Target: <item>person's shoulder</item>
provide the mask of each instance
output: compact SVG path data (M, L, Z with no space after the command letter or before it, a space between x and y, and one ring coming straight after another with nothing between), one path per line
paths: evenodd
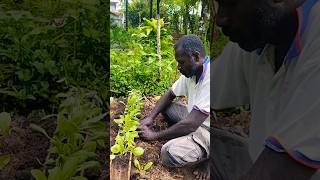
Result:
M309 13L310 13L308 18L307 21L308 22L306 26L305 37L304 36L305 42L305 43L314 42L315 39L319 39L320 37L320 30L319 26L320 22L320 1L319 1L314 4L314 5L311 9Z
M240 59L238 58L243 59L243 58L247 59L253 56L257 56L258 54L258 50L255 50L251 52L246 51L241 48L238 44L238 43L233 42L229 41L223 49L222 53L216 59L230 58L235 59L235 58Z

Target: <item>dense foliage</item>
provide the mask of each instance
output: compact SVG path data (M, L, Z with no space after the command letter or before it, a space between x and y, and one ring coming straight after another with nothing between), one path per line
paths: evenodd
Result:
M108 45L107 25L108 23L107 12L110 6L103 1L93 0L94 1L77 0L52 0L42 1L38 0L34 1L29 0L23 1L11 1L7 0L0 3L0 96L4 110L15 108L19 110L33 109L36 106L43 108L57 108L60 100L55 96L60 92L66 92L72 87L85 87L89 89L97 91L100 97L105 100L107 99L107 69Z
M129 91L133 89L138 90L144 94L161 94L171 85L174 79L178 77L176 69L176 63L173 55L174 49L173 51L172 37L167 32L164 21L161 24L161 63L159 62L156 47L157 49L156 40L156 20L149 20L145 19L148 25L137 28L130 28L128 32L121 28L115 28L111 30L111 41L110 64L110 82L111 92L113 96L118 96L127 95Z

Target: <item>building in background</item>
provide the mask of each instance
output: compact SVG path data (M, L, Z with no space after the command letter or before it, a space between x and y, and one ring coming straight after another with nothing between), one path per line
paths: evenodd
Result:
M124 25L124 13L122 11L122 1L120 0L110 0L110 14L111 26L116 26L123 27Z

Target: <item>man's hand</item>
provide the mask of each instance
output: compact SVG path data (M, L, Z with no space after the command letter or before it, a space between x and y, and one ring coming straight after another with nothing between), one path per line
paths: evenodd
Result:
M144 119L140 121L140 125L139 126L141 127L146 126L150 126L153 122L153 118L152 118L149 116Z
M147 126L140 126L140 129L139 127L138 131L140 138L144 139L145 140L152 141L157 140L157 132L156 132L152 130Z

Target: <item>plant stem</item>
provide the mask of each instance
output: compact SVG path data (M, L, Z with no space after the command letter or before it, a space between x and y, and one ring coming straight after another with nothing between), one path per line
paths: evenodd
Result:
M132 157L132 153L130 152L129 162L128 171L128 175L127 180L130 180L131 171Z

